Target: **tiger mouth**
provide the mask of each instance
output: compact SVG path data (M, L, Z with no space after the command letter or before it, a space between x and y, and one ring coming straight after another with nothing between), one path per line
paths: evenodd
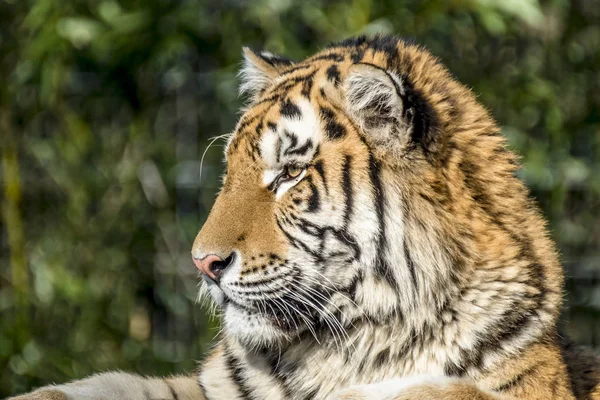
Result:
M235 284L226 290L215 283L222 297L221 308L232 307L250 317L256 317L287 334L292 334L315 324L319 313L318 309L322 307L321 301L317 299L298 299L298 295L293 292L293 288L301 282L301 270L296 266L292 266L288 272L274 278L285 278L272 287L257 286L253 287L248 287L243 291L239 291L239 285ZM252 284L262 284L266 282L275 283L272 276L268 281L253 281ZM317 288L311 288L313 292L320 293Z

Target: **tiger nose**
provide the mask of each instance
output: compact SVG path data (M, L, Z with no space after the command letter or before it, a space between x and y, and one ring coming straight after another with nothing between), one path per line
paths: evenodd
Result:
M202 273L218 283L221 277L227 268L232 264L234 255L232 252L228 257L224 259L214 254L208 255L201 259L192 258L196 266Z

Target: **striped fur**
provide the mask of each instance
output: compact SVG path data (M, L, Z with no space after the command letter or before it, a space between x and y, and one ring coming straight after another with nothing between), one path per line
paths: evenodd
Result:
M590 355L585 379L574 349L559 344L556 326L561 306L563 276L557 255L536 205L530 200L527 189L516 177L517 159L507 148L497 125L468 89L456 81L438 61L421 47L388 35L369 39L362 37L340 42L297 64L269 53L246 50L241 90L249 95L249 104L226 148L227 170L221 192L193 247L192 255L199 259L210 254L234 258L217 285L203 285L202 292L211 296L222 311L224 332L199 370L197 398L218 399L417 399L546 399L597 398L596 360Z

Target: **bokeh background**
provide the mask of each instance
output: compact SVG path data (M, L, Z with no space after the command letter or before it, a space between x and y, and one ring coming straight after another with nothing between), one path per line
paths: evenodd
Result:
M567 290L569 307L564 317L568 331L578 342L597 345L600 337L600 0L359 0L347 1L325 0L0 0L0 397L48 383L83 377L93 372L117 368L147 374L167 374L191 370L206 351L219 326L195 301L197 276L189 255L190 246L215 197L222 168L220 140L206 154L202 177L199 162L209 138L232 131L238 115L237 77L242 45L262 47L300 60L334 40L361 33L394 33L415 38L443 60L458 78L474 89L501 124L512 148L524 157L522 174L550 221L569 278Z

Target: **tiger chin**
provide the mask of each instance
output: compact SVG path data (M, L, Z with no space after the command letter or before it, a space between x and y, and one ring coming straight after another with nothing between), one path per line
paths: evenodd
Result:
M244 49L241 90L250 100L225 150L227 168L221 192L194 243L191 254L205 282L200 292L214 300L222 315L223 332L195 375L162 379L119 373L102 374L68 384L46 387L18 399L397 399L600 399L599 359L591 352L558 339L557 324L563 293L563 272L544 220L522 182L515 175L519 161L506 147L497 124L468 88L457 82L443 65L422 47L393 36L358 37L334 44L300 63L273 54Z

